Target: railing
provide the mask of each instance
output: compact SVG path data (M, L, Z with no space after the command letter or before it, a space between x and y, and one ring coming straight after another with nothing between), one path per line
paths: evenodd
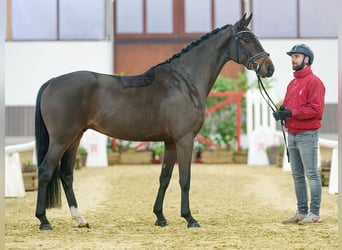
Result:
M35 149L35 141L30 142L21 144L6 146L5 149L5 154L8 155L18 152L33 150ZM34 160L33 158L32 160Z
M35 141L30 142L22 144L7 146L5 148L5 197L22 197L25 195L25 191L22 172L21 167L21 162L19 153L25 151L33 151L32 160L33 163L36 163L35 150Z
M325 147L330 148L332 149L331 164L330 170L329 187L329 192L330 194L334 194L338 193L338 141L319 138L319 140L318 142L320 147Z
M220 109L227 105L234 103L236 104L236 140L237 150L240 150L241 146L241 118L242 112L241 105L241 101L242 97L246 94L243 92L211 92L208 97L227 97L219 103L213 106L206 109L205 114L207 115ZM199 141L205 144L219 148L221 146L216 144L210 140L199 135L198 134L195 138Z

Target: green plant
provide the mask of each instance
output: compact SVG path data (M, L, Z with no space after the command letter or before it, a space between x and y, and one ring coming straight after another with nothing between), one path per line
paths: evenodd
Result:
M107 139L106 150L107 148L107 153L113 152L113 148L112 141L114 139L108 136Z
M164 143L162 142L150 142L149 147L150 150L152 151L153 155L161 156L164 152Z
M216 111L211 113L206 116L205 121L199 133L203 137L213 140L217 144L218 144L223 148L234 148L236 144L236 105L227 105ZM211 91L214 92L245 92L249 89L247 75L244 73L239 73L237 79L227 78L221 75L218 76L213 87ZM242 132L246 132L246 101L244 96L241 101L242 118L241 122ZM214 106L228 98L226 97L211 97L206 99L206 108ZM201 143L198 147L202 150L207 146Z
M135 152L136 150L130 148L132 144L132 142L130 141L121 140L117 139L117 143L118 151L119 153L126 152Z
M250 88L248 84L248 79L247 74L239 72L238 74L238 78L235 79L226 77L220 74L217 78L213 87L211 91L213 92L217 92L228 91L236 92L240 91L245 92Z
M77 150L77 153L80 154L87 154L87 152L85 148L81 146L79 146Z
M26 173L29 172L37 172L37 165L32 163L33 162L29 160L29 161L22 163L22 172Z

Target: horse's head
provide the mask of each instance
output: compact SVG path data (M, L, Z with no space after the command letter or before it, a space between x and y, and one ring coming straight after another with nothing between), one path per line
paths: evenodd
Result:
M233 39L230 40L231 51L236 51L230 55L232 60L236 62L244 65L250 70L254 70L258 76L265 77L272 77L274 70L274 66L267 52L265 52L262 46L256 36L247 27L249 23L252 18L252 13L246 20L246 13L241 19L232 26L233 34Z

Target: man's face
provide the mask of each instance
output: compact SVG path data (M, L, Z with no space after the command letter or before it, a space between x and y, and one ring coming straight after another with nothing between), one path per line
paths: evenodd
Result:
M294 53L291 55L292 65L293 70L297 70L302 69L303 65L304 55L299 53ZM306 58L305 64L306 63L307 59L306 57L305 60ZM304 66L305 68L306 64Z

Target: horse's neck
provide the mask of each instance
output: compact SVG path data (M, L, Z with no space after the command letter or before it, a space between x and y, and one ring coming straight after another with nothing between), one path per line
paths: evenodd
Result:
M208 95L215 81L223 66L229 59L227 56L228 44L229 35L227 30L223 30L217 34L210 37L206 40L202 41L198 46L194 47L189 51L181 56L181 57L174 61L174 67L180 68L182 73L183 78L195 86L198 91L200 95L202 100L204 101Z

